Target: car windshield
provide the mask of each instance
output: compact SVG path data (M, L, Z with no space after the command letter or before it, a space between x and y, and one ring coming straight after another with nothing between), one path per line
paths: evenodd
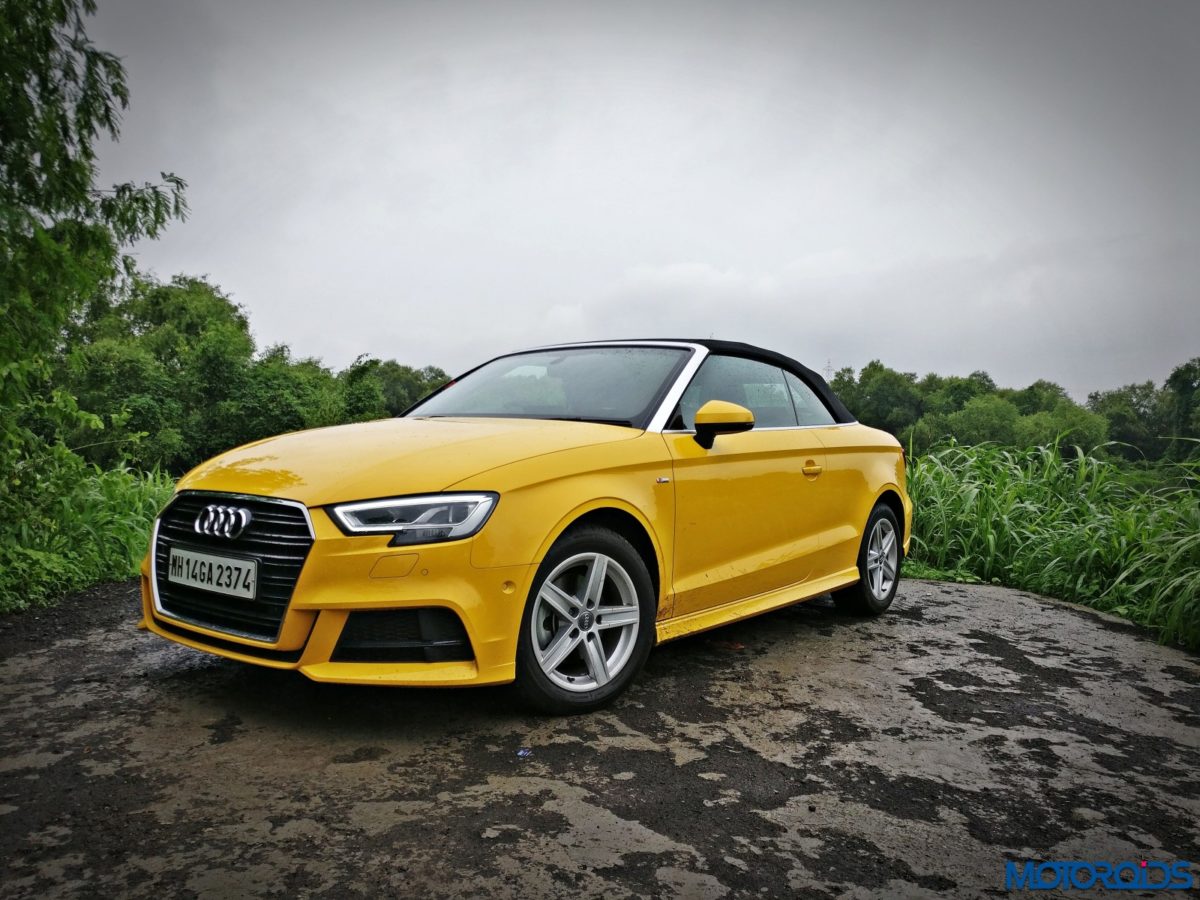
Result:
M497 358L453 382L406 413L410 417L458 416L557 419L645 427L692 352L688 349L656 346L608 346L564 348L518 354Z

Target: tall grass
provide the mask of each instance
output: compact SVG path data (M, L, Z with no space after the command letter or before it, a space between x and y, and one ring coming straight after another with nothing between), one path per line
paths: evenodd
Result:
M24 505L20 519L9 522L0 537L0 613L48 604L63 594L103 581L131 577L147 549L152 521L171 495L173 479L159 473L143 474L123 468L102 471L87 465L52 467L39 492L40 503Z
M1021 450L986 445L970 447L952 446L911 460L908 485L915 505L912 556L917 573L924 565L966 580L976 579L1008 585L1114 612L1157 630L1162 639L1200 650L1200 464L1183 462L1164 472L1163 487L1148 487L1145 478L1130 478L1118 465L1078 451L1065 455L1056 446Z

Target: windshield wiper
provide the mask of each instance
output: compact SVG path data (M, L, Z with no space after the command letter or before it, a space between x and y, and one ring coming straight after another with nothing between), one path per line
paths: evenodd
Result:
M582 416L532 415L526 415L509 412L496 412L494 413L464 413L428 414L415 416L411 418L510 418L594 423L628 427L634 427L634 423L629 419Z
M583 422L612 425L627 427L633 427L633 421L626 419L597 417L587 416L547 416L543 418L560 421Z

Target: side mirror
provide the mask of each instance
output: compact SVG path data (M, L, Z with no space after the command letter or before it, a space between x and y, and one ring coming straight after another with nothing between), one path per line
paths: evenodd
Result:
M711 449L717 435L744 432L754 428L754 416L751 410L730 402L719 400L710 400L701 406L694 417L695 441L705 449Z

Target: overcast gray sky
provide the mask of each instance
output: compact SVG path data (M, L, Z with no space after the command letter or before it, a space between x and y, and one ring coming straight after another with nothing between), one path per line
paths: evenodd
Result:
M1011 387L1047 376L1075 393L1153 378L1200 352L1200 4L1194 0L1102 0L653 3L298 2L103 0L90 32L99 45L124 57L133 92L120 143L103 154L104 180L143 179L171 169L189 180L190 219L136 253L157 275L206 274L247 308L260 346L282 341L339 369L361 353L460 370L502 351L556 341L638 336L712 336L761 343L818 367L862 364L877 357L900 369L948 374L983 369Z

